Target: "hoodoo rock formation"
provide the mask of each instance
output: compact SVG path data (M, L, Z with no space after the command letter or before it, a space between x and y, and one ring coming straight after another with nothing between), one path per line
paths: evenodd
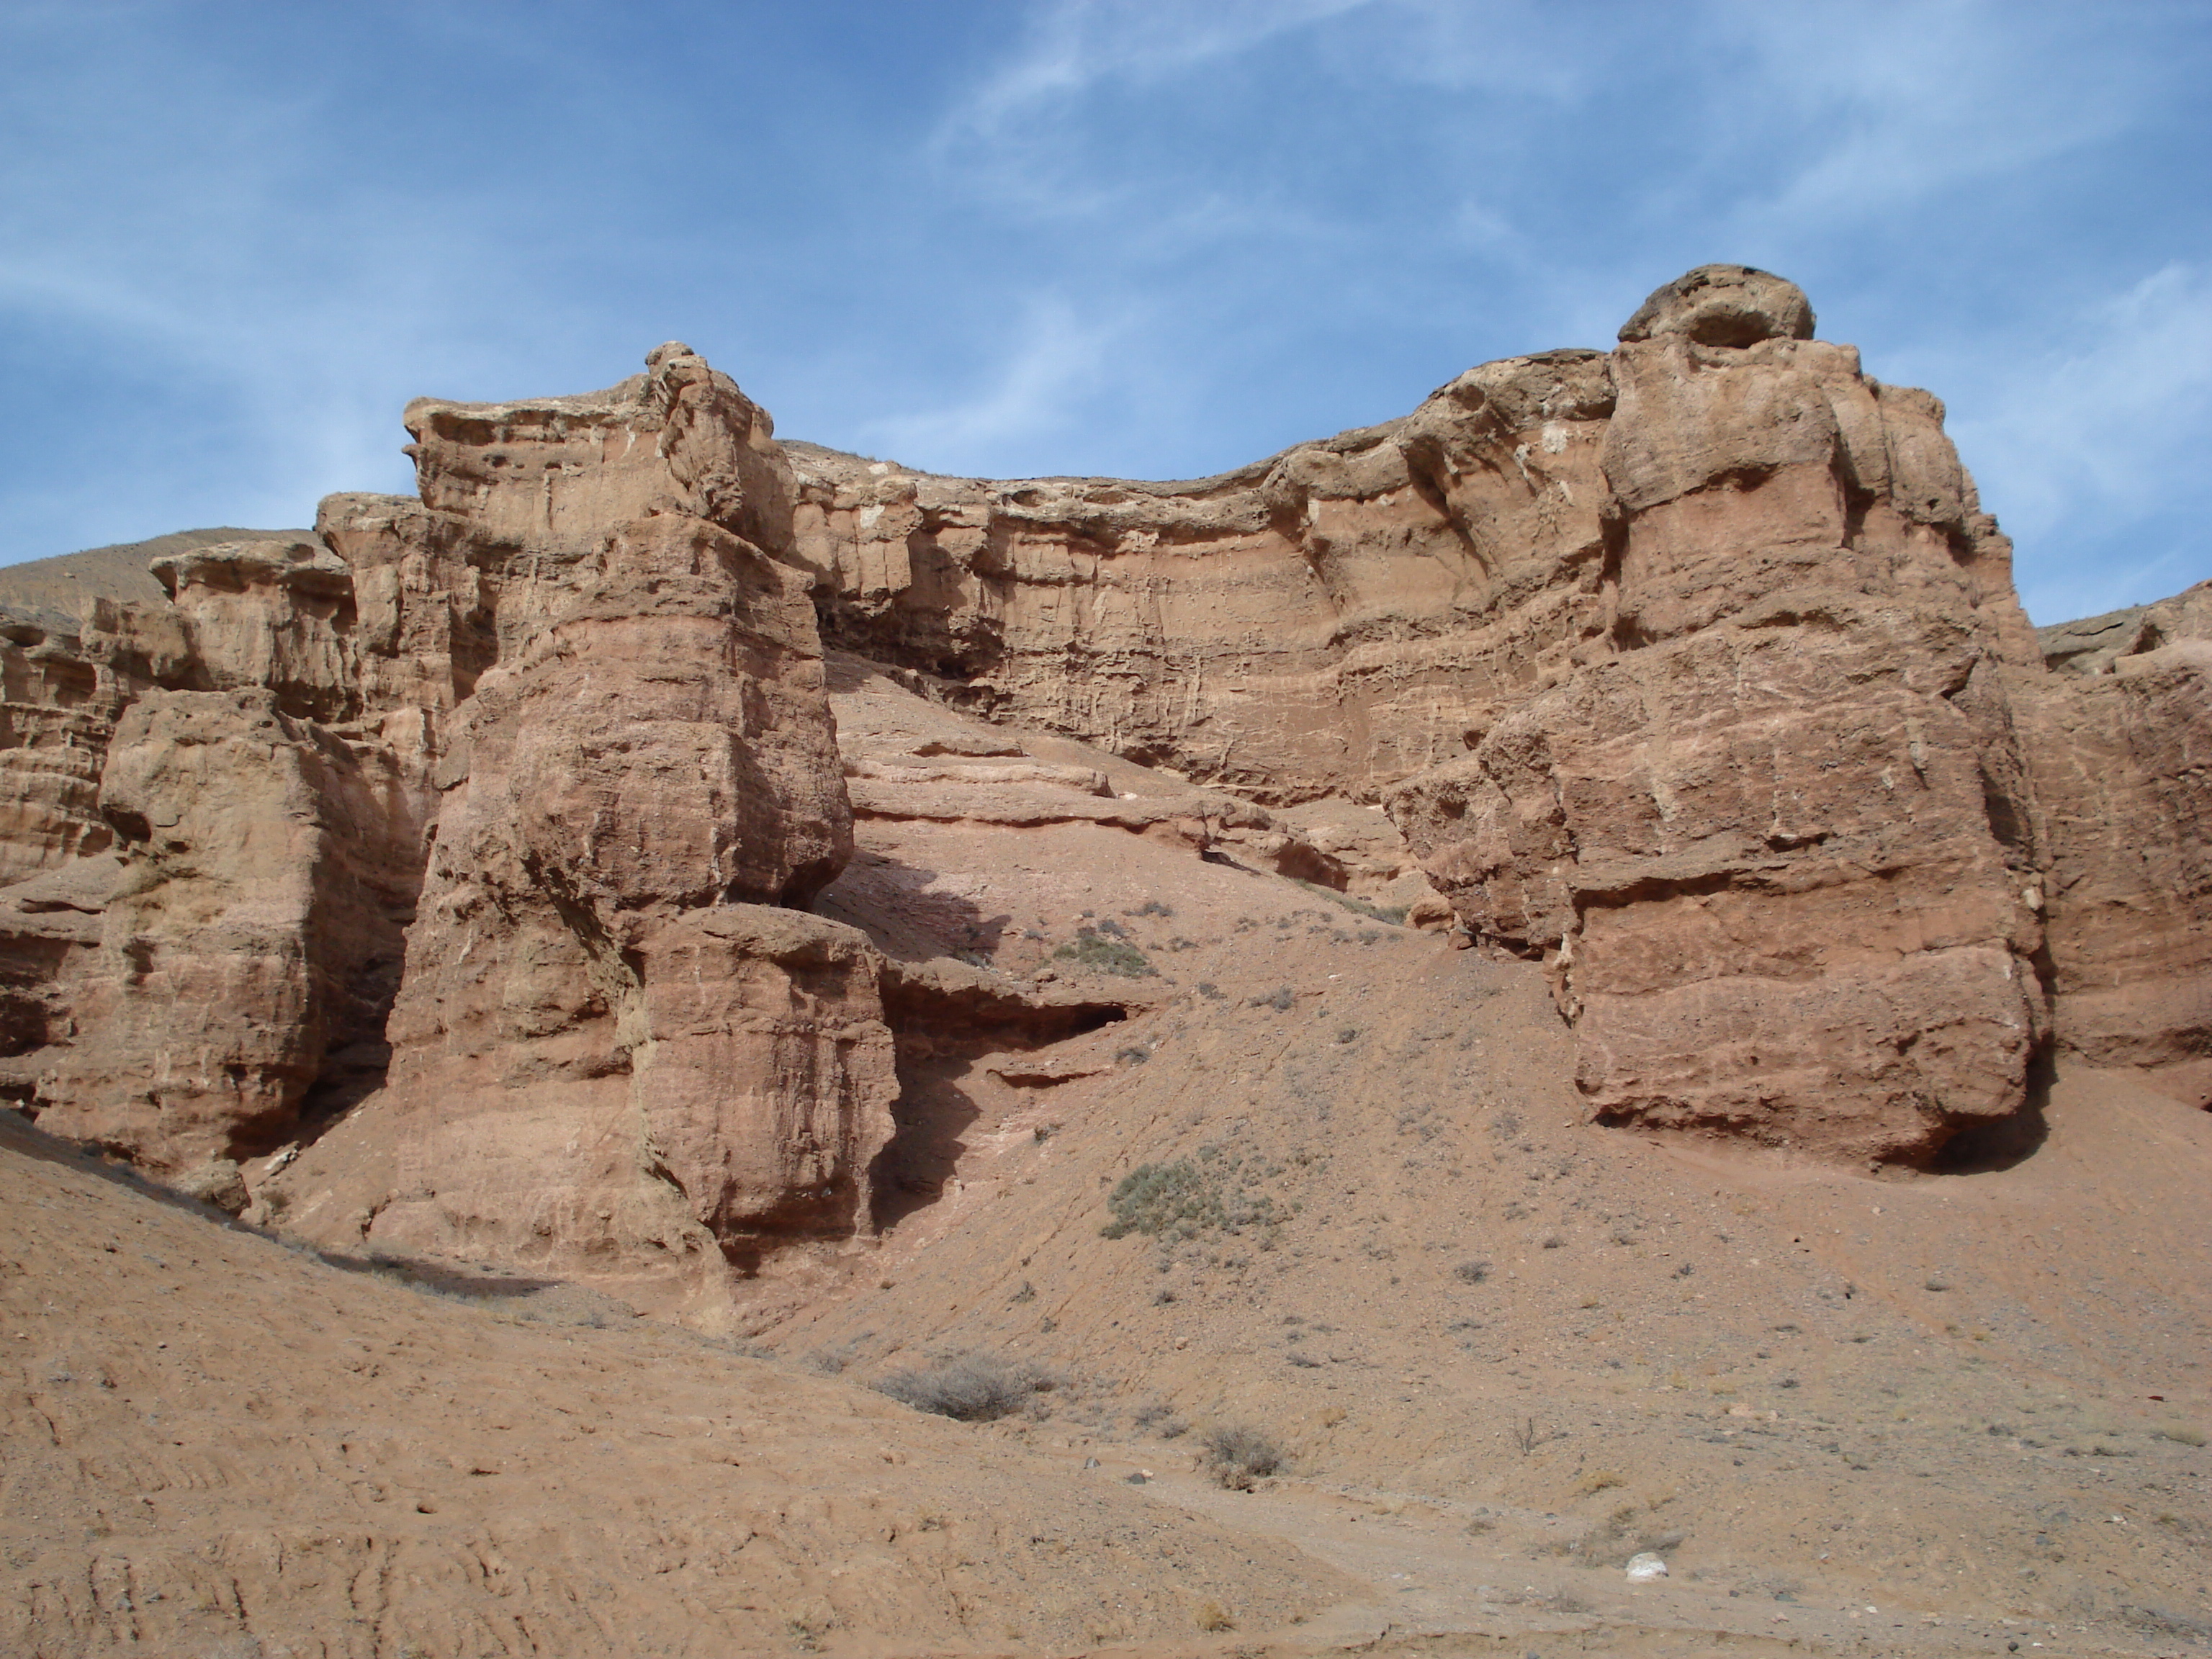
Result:
M153 562L163 594L0 613L0 1087L51 1128L206 1182L297 1139L286 1224L317 1237L678 1283L696 1307L775 1243L868 1227L915 1065L984 1040L1021 1047L1116 1016L1115 999L994 974L983 929L951 963L871 921L896 870L860 870L818 916L864 821L1104 825L1333 886L1419 865L1471 939L1547 964L1595 1119L1731 1135L1838 1159L1928 1162L1964 1131L2019 1112L2051 1038L2201 1103L2212 1086L2212 872L2204 847L2212 606L2204 593L2036 635L2013 596L2008 542L1980 507L1930 395L1875 381L1780 277L1711 265L1654 293L1609 353L1565 349L1471 368L1407 416L1200 482L947 479L775 438L767 415L680 343L606 392L496 404L410 404L418 495L330 497L313 537L187 546ZM895 701L966 718L925 731Z

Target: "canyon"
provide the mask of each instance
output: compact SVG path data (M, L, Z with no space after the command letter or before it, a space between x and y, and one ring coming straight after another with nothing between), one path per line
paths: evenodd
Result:
M0 1094L81 1198L119 1165L257 1231L343 1261L672 1321L733 1376L775 1354L873 1372L939 1349L1116 1365L1182 1411L1295 1419L1302 1453L1443 1503L1483 1471L1516 1547L1536 1550L1602 1434L1658 1475L1705 1456L1590 1414L1572 1468L1468 1450L1563 1352L1540 1308L1465 1315L1289 1346L1339 1297L1444 1304L1500 1275L1588 1310L1644 1303L1635 1327L1572 1334L1658 1358L1693 1297L1713 1343L1770 1358L1759 1260L1691 1273L1693 1224L1794 1264L1792 1334L1879 1321L1889 1343L1978 1342L1920 1302L1972 1276L1986 1322L2042 1376L2146 1376L2191 1401L2193 1290L2116 1360L1948 1219L1947 1180L1979 1180L1986 1227L2093 1205L2127 1131L2172 1166L2138 1182L2183 1204L2212 1124L2212 582L2155 605L2038 630L1930 393L1877 381L1779 276L1708 265L1656 290L1607 350L1554 350L1469 368L1406 415L1199 481L951 478L776 437L769 414L680 342L605 392L488 404L420 398L405 410L417 494L327 497L311 531L197 532L0 573ZM1936 1525L2003 1559L1997 1486L1950 1470ZM1410 1375L1346 1423L1293 1389L1376 1363ZM1239 1589L1275 1624L1352 1593L1318 1569ZM1164 1170L1204 1199L1164 1232L1110 1208ZM1020 1639L1152 1639L1104 1604ZM1917 1218L1881 1245L1849 1243L1865 1193ZM1468 1356L1500 1369L1447 1409L1416 1396ZM1180 1547L1237 1577L1204 1512ZM1681 1282L1645 1287L1626 1265L1681 1250ZM2108 1622L2139 1607L2083 1582L2077 1604ZM1928 1389L1900 1358L1880 1383L1900 1399ZM1819 1383L1843 1400L1868 1379L1837 1360ZM120 1631L93 1596L71 1629Z

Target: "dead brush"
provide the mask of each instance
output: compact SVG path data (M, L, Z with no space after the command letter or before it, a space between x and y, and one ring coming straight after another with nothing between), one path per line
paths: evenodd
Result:
M972 1353L949 1358L930 1367L894 1373L875 1382L876 1390L915 1409L964 1422L992 1421L1028 1409L1036 1395L1055 1389L1059 1379L1030 1364L1012 1363L989 1354Z
M1212 1480L1227 1490L1250 1492L1258 1480L1277 1474L1288 1463L1287 1453L1266 1432L1248 1425L1218 1424L1206 1430L1201 1439L1201 1465Z

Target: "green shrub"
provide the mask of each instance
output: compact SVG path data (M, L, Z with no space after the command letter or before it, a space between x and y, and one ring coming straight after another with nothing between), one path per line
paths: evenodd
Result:
M1223 1161L1218 1155L1195 1162L1186 1158L1168 1164L1143 1164L1122 1179L1108 1199L1112 1218L1101 1231L1103 1237L1118 1239L1133 1232L1147 1236L1188 1239L1209 1228L1235 1233L1247 1227L1279 1224L1285 1214L1270 1196L1248 1193L1242 1183L1242 1164Z
M1157 972L1143 952L1124 940L1106 937L1091 928L1083 928L1075 940L1056 949L1054 959L1069 961L1082 968L1133 978L1155 976Z

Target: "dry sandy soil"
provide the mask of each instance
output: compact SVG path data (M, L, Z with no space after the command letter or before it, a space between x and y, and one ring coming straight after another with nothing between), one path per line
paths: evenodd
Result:
M465 1264L325 1260L143 1186L0 1116L0 1197L11 1220L0 1269L0 1650L10 1655L1006 1654L2187 1653L2212 1643L2211 1291L2212 1119L2109 1073L2061 1072L2024 1131L1930 1175L1860 1174L1586 1126L1541 969L1469 951L1237 859L980 793L959 812L866 816L855 865L817 908L866 927L894 955L959 954L1014 976L1047 970L1126 997L1129 1018L1040 1050L964 1030L908 1034L878 1240L775 1257L744 1290L739 1337L703 1338L583 1288L496 1278ZM1001 1421L962 1425L896 1405L867 1383L979 1354L1049 1382ZM1224 1425L1271 1437L1285 1465L1244 1492L1206 1479L1195 1447ZM840 694L848 732L944 715L870 681ZM1097 764L1120 794L1176 796L1179 781L1039 739L1036 757ZM1644 1548L1668 1560L1665 1580L1632 1586L1622 1568Z

